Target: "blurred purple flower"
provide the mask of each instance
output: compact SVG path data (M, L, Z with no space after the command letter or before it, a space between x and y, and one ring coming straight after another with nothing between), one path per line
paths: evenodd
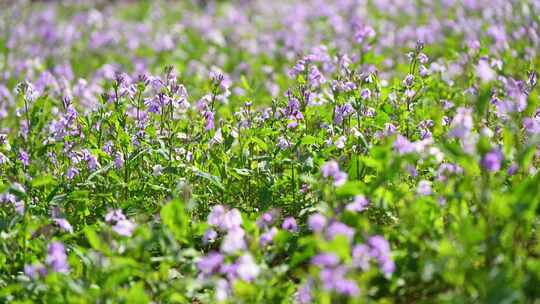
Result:
M220 253L214 252L210 252L206 257L202 257L197 263L197 267L200 272L204 275L210 275L218 272L224 261L224 257Z
M297 232L298 230L298 226L296 221L294 217L288 217L284 219L281 228L282 226L282 229L292 232Z
M318 213L314 214L312 214L308 219L308 224L309 228L315 232L321 232L324 228L326 226L327 220L322 214Z
M311 264L321 267L333 267L338 265L339 263L339 259L335 254L331 253L322 253L314 256L311 260Z
M63 244L59 242L53 242L48 245L48 251L46 259L46 263L54 272L65 273L69 272L69 266L67 260L67 256L65 250L65 248Z
M132 221L127 219L122 219L124 220L120 220L112 227L113 231L122 236L130 237L133 233L133 232L136 227L136 226Z
M354 228L348 226L343 223L337 221L333 221L327 228L326 232L326 236L329 240L333 240L337 235L340 235L345 236L350 242L353 239L355 232Z
M348 204L345 209L348 211L355 212L361 212L365 210L369 204L369 201L362 195L356 195L353 202Z
M321 168L321 171L324 178L327 178L332 177L334 180L334 185L336 186L340 186L344 184L347 180L347 173L340 171L339 166L337 162L333 160L329 160L331 161L327 161Z
M485 154L481 161L481 164L483 168L489 171L494 172L499 171L501 168L501 164L503 160L503 155L501 151L497 149L494 149L489 152Z
M273 227L265 233L261 234L259 241L259 244L264 247L272 243L274 237L277 233L278 231L276 227Z
M431 184L429 181L425 180L421 180L418 184L417 193L420 195L427 196L432 194Z
M54 218L53 221L54 221L56 225L66 232L72 233L73 232L73 228L72 226L66 219L62 218Z

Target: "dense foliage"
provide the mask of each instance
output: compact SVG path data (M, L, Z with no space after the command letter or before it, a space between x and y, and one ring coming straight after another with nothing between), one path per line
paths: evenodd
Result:
M0 4L0 302L92 303L540 303L540 245L538 241L540 189L540 102L535 69L540 63L540 3L536 1L476 0L460 1L279 0L227 1L71 1L62 2L14 1Z

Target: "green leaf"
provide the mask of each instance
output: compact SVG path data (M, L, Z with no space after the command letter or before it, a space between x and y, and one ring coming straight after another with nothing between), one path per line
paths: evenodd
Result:
M161 208L160 216L163 223L174 235L177 240L181 242L186 242L188 237L189 229L189 219L186 213L185 208L185 204L178 198L171 201Z

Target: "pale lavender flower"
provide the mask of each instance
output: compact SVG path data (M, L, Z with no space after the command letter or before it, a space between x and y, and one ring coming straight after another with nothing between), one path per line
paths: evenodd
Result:
M217 302L221 302L225 301L230 297L231 293L231 289L227 280L223 279L219 279L216 283L216 287L215 296Z
M358 286L354 281L346 279L341 279L336 282L335 287L336 291L341 294L351 297L353 297L357 296L360 292L360 290Z
M73 178L79 174L79 169L76 167L69 167L67 171L66 176L68 180L72 180Z
M73 232L73 228L72 226L66 219L62 218L54 218L53 221L54 221L56 225L66 232L72 233Z
M342 149L346 146L345 145L347 138L344 136L340 136L335 142L335 144L336 148L341 150Z
M532 117L534 118L524 118L523 121L523 125L528 134L540 134L540 118L536 117Z
M213 229L210 228L206 230L203 236L203 241L205 244L213 242L217 239L218 235L216 231Z
M489 152L485 154L481 161L481 164L483 168L489 171L494 172L499 171L501 168L501 163L503 160L503 156L501 151L497 149L494 149Z
M274 217L273 212L272 212L268 211L270 212L265 212L258 218L256 222L258 227L260 228L265 227L272 225L274 221Z
M22 216L24 214L25 208L25 203L22 201L15 201L14 204L15 211L20 215Z
M109 212L105 215L105 221L110 224L115 223L119 221L125 220L127 219L123 213L121 209L114 209L114 210L107 211Z
M368 239L368 244L370 247L370 253L371 257L377 260L382 271L387 275L389 275L393 273L395 269L395 265L391 258L390 246L387 240L383 237L379 235L375 235Z
M258 276L260 272L260 268L259 267L255 262L254 257L250 254L249 253L242 255L238 260L238 265L237 272L239 277L243 280L248 282L252 281Z
M395 149L397 153L402 155L414 152L416 148L416 146L405 137L399 134L397 134L394 142L393 145L394 151Z
M370 249L367 245L361 244L354 246L352 250L352 265L361 269L365 271L369 270L369 264L371 256L370 255Z
M349 241L352 241L353 237L354 237L355 231L354 229L348 226L343 223L337 221L333 221L327 228L326 233L326 237L331 240L335 238L337 235L341 235L346 237Z
M277 233L278 231L276 227L272 227L271 229L261 235L259 240L259 244L262 246L266 246L272 243L273 239Z
M246 244L244 239L245 233L243 229L239 227L230 229L223 239L221 245L221 249L223 252L231 254L246 248Z
M282 229L292 232L297 232L298 230L298 226L296 221L294 217L288 217L284 219L281 228L282 226Z
M462 139L465 139L469 135L473 128L472 110L468 108L461 107L457 109L457 112L453 119L451 123L451 130L449 133L450 136Z
M334 267L338 265L339 263L339 258L333 253L322 253L314 256L311 260L311 264L321 267Z
M318 213L314 214L312 214L308 219L308 224L309 228L315 232L321 232L324 228L326 226L327 220L322 214Z
M24 150L20 150L19 155L19 159L23 165L24 167L28 167L30 162L28 153Z
M336 186L340 186L344 184L347 180L347 173L340 171L339 166L337 162L333 160L329 160L331 161L327 161L321 168L321 171L324 178L327 178L332 177L334 180L334 185Z
M409 87L413 85L414 81L414 76L412 74L408 74L405 78L402 83L403 83L404 86Z
M214 113L210 111L204 111L203 114L204 119L205 117L206 122L205 126L205 130L208 131L214 128Z
M54 272L65 273L69 272L69 267L67 259L67 255L65 251L65 248L63 244L59 242L53 242L48 245L48 253L46 259L46 263Z
M123 155L119 152L117 152L115 158L115 167L118 169L122 168L124 164L124 159Z
M24 267L24 271L25 275L32 279L35 279L39 277L43 277L47 275L47 268L40 264L31 264L29 265L25 265Z
M491 81L495 79L496 75L495 71L491 68L487 60L483 60L481 59L478 64L476 68L476 73L482 82L486 83Z
M369 201L362 195L356 195L353 202L348 204L346 207L347 212L348 211L355 212L361 212L365 210L369 204Z
M297 293L295 295L295 299L296 303L301 304L308 304L312 303L312 296L311 292L312 292L313 283L312 279L310 279L305 283L304 283L302 287L298 289Z
M218 272L224 261L224 257L220 253L214 252L210 252L206 257L202 257L197 263L197 267L200 272L204 275L211 275Z
M136 225L131 221L127 219L122 219L124 220L119 220L112 228L113 231L122 236L130 237L133 233L133 232L136 227Z
M221 205L215 205L212 209L207 218L207 223L212 226L217 226L221 225L224 216L226 212L225 208Z
M429 181L425 180L421 180L418 184L417 193L420 195L427 196L432 194L431 184Z
M326 78L324 76L318 69L315 65L313 65L310 67L309 74L309 81L314 87L318 87L326 82Z
M371 97L371 93L370 89L366 88L365 88L363 89L362 89L360 93L360 97L364 100L366 100L370 98Z
M514 162L508 167L507 174L510 176L514 175L519 169L519 167L517 163Z
M227 212L223 216L221 224L218 226L223 230L230 230L235 229L240 227L242 223L242 219L241 214L238 209L232 209Z

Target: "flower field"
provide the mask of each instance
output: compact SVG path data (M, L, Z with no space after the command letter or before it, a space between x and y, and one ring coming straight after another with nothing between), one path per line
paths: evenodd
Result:
M533 0L316 0L54 1L0 1L0 303L540 303L540 99L536 71L540 63L540 2Z

